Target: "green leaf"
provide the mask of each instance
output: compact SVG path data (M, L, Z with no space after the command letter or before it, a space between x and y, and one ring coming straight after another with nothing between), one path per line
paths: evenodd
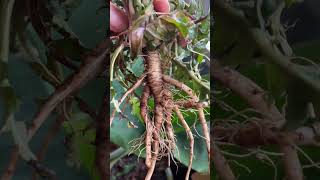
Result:
M204 58L204 57L205 56L199 55L197 56L197 60L199 64L202 63L202 62Z
M191 22L192 22L189 17L184 14L183 12L179 11L176 12L170 16L162 16L161 18L166 21L176 26L176 27L180 32L184 38L186 38L188 34L188 31L191 25L192 25Z
M140 77L144 71L144 62L142 57L138 57L134 59L133 63L130 64L128 68L128 70L130 70L136 77Z
M118 115L117 113L110 128L110 140L114 143L122 147L127 150L130 150L132 144L128 143L134 139L141 137L145 129L144 125L137 119L137 117L132 114L132 107L128 107L122 113L128 117L129 120L139 127L137 128L129 128L128 125L128 121L125 119L120 119L119 113Z
M130 99L130 103L132 106L132 114L139 118L141 121L142 119L140 113L140 101L137 97L133 97L131 98Z
M85 132L87 133L83 133L83 131L91 122L89 121L90 117L89 116L85 114L79 113L74 116L69 121L65 121L63 125L67 134L71 134L73 138L72 139L72 144L74 148L74 155L75 160L80 162L80 166L82 166L94 179L98 179L98 173L96 172L95 163L95 147L92 143L94 142L95 138L95 131L93 130L89 130Z
M116 100L117 99L121 98L122 94L126 91L125 90L121 84L118 80L113 80L111 83L113 91L114 89L115 94L113 94L113 96Z
M60 15L56 14L55 14L52 19L52 23L56 25L58 27L58 31L62 31L62 33L67 33L68 35L68 37L76 38L77 37L75 33L72 30L69 25Z
M208 172L209 170L208 154L207 153L205 141L202 137L196 136L194 142L194 157L193 161L192 168L193 169L198 172ZM174 153L175 157L176 158L185 165L188 166L189 162L189 142L186 136L186 132L180 132L176 134L177 141L176 144L179 150ZM196 128L199 133L199 134L203 134L200 125L197 125ZM195 137L197 133L193 131Z

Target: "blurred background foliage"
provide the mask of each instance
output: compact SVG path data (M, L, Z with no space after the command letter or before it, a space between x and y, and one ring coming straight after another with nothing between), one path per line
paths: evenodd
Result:
M212 31L212 38L213 54L222 60L221 62L232 67L256 83L265 90L271 98L271 102L274 100L280 111L286 101L283 92L288 89L294 89L298 93L293 97L308 100L304 95L311 95L315 105L319 100L319 92L310 91L307 86L291 77L286 75L281 69L270 62L269 59L260 59L261 53L257 53L256 48L250 36L244 32L240 22L233 21L222 16L215 16L215 8L213 8L213 17L216 23ZM320 24L319 13L320 3L316 0L305 0L302 2L286 1L287 4L281 16L281 22L284 26L287 39L293 51L293 56L300 56L308 58L319 65L320 53ZM233 154L224 154L239 180L252 179L268 180L273 179L283 179L284 173L281 158L274 156L268 156L271 158L259 158L259 154L251 155L244 155L248 152L242 148L222 145L222 149ZM222 88L219 84L215 84L216 98L225 103L232 106L238 112L249 107L240 97L235 95L231 92ZM211 111L212 116L216 119L223 119L235 113L222 108L218 102ZM310 167L303 169L306 180L318 180L320 176L320 169L316 167ZM320 161L320 151L318 147L301 147L316 163ZM310 78L314 78L318 83L320 82L319 69L314 70L308 69ZM311 164L300 151L299 156L302 165ZM263 149L274 152L279 152L278 148L274 146L268 146ZM302 112L304 107L300 102L300 110L297 106L294 112ZM302 126L303 122L290 122L297 126ZM211 172L211 179L217 179L216 174ZM245 18L254 18L259 16L251 16L249 12ZM263 2L275 3L280 1L267 0ZM254 113L247 113L247 115L254 116ZM266 4L264 8L272 6ZM241 155L237 158L234 154ZM319 121L318 115L315 121ZM237 3L242 1L233 1ZM253 21L251 25L257 22ZM300 64L306 65L305 62ZM223 58L220 57L223 53Z
M53 92L54 88L48 83L42 80L38 72L33 69L41 64L47 65L52 57L48 52L50 47L41 40L38 34L27 19L27 1L15 1L12 13L12 19L10 35L10 48L8 64L7 66L8 78L15 93L19 103L18 107L14 113L15 121L24 122L28 125L38 110L41 103ZM106 38L106 30L108 22L106 15L106 6L104 1L98 0L51 0L42 2L53 15L52 19L47 19L49 24L54 24L54 27L49 35L52 39L52 44L57 47L61 54L66 55L74 64L79 65L81 59L80 54L95 47L100 42ZM94 139L94 133L89 131L85 136L77 135L72 135L71 149L65 146L66 138L70 133L70 126L77 130L92 121L89 117L81 113L77 108L73 108L70 119L59 132L56 138L51 142L46 156L42 163L47 167L53 169L56 173L58 179L91 179L91 177L97 178L93 169L94 155L94 147L91 143ZM91 82L79 91L79 96L89 104L93 109L98 109L102 101L103 94L106 87L103 78L99 78ZM10 132L2 132L0 138L0 147L1 151L0 164L0 172L3 173L10 159L10 154L14 147L13 139ZM29 144L32 151L36 154L40 149L42 145L43 139L51 128L56 117L54 112L36 134ZM12 180L24 180L31 179L33 171L31 167L23 160L19 160L18 165ZM20 45L16 37L23 34L27 45L37 57L34 57L18 48ZM4 96L0 96L0 117L3 117L6 109ZM71 73L70 69L63 68L63 74L65 78ZM41 17L46 18L46 12L40 11L36 11ZM76 41L81 42L82 47L77 47L74 42ZM69 38L64 38L61 33L69 34ZM0 120L2 127L6 121L2 118ZM1 24L0 28L5 28L5 24Z

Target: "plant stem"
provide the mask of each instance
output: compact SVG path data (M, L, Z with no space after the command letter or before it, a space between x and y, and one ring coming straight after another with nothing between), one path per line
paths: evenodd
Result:
M114 67L115 62L120 53L124 47L124 44L121 44L115 51L113 55L111 57L110 76L110 82L111 82L113 81Z
M110 170L113 166L113 165L117 163L119 159L120 160L123 157L129 153L129 151L121 147L120 147L117 149L112 152L111 151L110 158Z
M0 5L1 14L0 15L0 21L1 25L0 32L0 61L6 62L8 61L9 47L10 30L11 22L12 11L14 4L15 1L13 0L1 0Z

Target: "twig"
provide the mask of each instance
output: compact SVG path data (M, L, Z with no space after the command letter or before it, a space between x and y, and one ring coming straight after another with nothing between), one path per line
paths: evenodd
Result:
M38 154L37 155L37 159L38 161L42 161L43 160L46 153L48 149L50 142L52 141L59 131L60 128L65 119L65 117L62 113L56 120L54 124L48 133L43 142L40 150ZM32 179L37 179L37 174L39 173L35 172L37 173L33 173L33 175Z
M193 22L196 24L197 24L207 19L208 15L201 17Z
M60 86L57 89L49 98L45 103L40 109L33 120L31 126L28 130L28 139L31 139L34 134L35 134L37 130L46 119L48 116L59 103L67 97L71 95L86 84L89 81L98 75L102 70L106 61L106 56L108 52L107 45L107 41L101 43L99 48L100 52L96 52L97 54L87 56L84 64L80 67L79 71L71 76Z
M10 30L11 25L11 21L13 6L14 6L15 0L9 0L5 1L2 1L0 4L1 11L0 14L0 21L2 25L0 29L0 62L6 62L8 61L9 49Z
M141 76L133 86L129 88L125 94L119 99L117 104L119 105L117 106L120 106L127 96L140 86L143 82L143 81L146 76L145 74ZM112 113L110 117L110 126L112 123L116 112L116 108L115 108Z
M120 160L123 157L129 153L129 151L121 147L119 147L119 148L115 150L110 153L110 170L113 166L113 165L117 163L119 159Z
M73 75L59 87L51 97L47 101L41 108L39 112L33 121L33 125L28 130L28 140L32 140L31 139L37 130L47 117L60 102L80 88L86 84L90 80L96 76L99 72L105 61L108 50L105 49L107 45L107 41L105 41L99 45L95 51L99 50L103 50L98 57L94 56L87 56L88 59L85 64L81 67L79 71ZM17 146L11 153L11 160L8 165L7 172L2 176L5 178L0 180L10 180L13 174L12 172L15 168L19 154L19 150Z
M212 130L214 133L212 139L219 139L220 142L224 142L233 143L241 146L248 147L252 147L266 145L271 145L280 144L279 140L281 136L281 132L278 130L260 123L255 123L251 122L243 125L235 125L230 127L226 127L218 125L214 126ZM287 136L291 138L295 144L300 145L305 145L320 146L319 140L317 140L317 135L311 127L301 127L294 131L287 132Z
M80 110L83 112L87 113L93 120L96 119L97 119L97 115L95 111L82 99L81 98L76 96L74 99L75 99L78 105Z
M50 143L55 137L58 133L61 127L61 126L67 117L66 116L64 112L61 112L61 113L56 119L53 126L52 127L48 133L46 137L45 137L40 150L38 154L37 155L37 161L43 161L44 159L44 157L48 149ZM66 110L68 111L71 107L72 100L70 98L68 101L67 99ZM33 177L32 177L34 180L37 179L37 170L36 173L33 173ZM62 106L61 109L63 109Z
M49 169L38 162L39 161L34 160L30 160L29 162L28 160L28 163L37 173L38 174L42 177L44 178L48 178L50 180L55 180L56 178L56 174L53 170Z

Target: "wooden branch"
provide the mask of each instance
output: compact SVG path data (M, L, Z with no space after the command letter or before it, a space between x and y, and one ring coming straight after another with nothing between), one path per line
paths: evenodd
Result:
M89 106L84 100L79 97L75 96L77 97L74 98L78 105L79 109L83 112L84 112L90 116L93 120L97 119L97 114L94 109Z
M53 126L51 128L44 139L40 150L39 151L37 155L37 161L43 161L48 149L49 145L53 140L59 132L60 129L63 123L66 119L66 116L64 112L61 112L57 118L56 119ZM66 103L66 110L68 111L71 107L72 103L72 99L68 99L65 103ZM32 180L36 180L38 176L38 172L36 171L35 171L32 176ZM63 108L61 105L61 109Z
M286 121L282 114L280 113L275 104L268 103L267 100L265 91L259 86L254 82L249 79L236 71L230 68L226 67L222 67L217 59L212 62L211 75L213 79L221 83L225 87L230 89L233 92L238 95L244 100L253 108L262 114L267 123L270 122L272 126L277 127L275 128L280 128L284 125Z
M106 62L107 55L108 51L107 46L108 46L107 41L103 41L97 48L93 54L87 56L84 64L80 67L79 71L71 76L60 86L57 89L49 98L41 108L33 120L31 126L28 130L28 139L30 140L35 133L42 124L59 103L67 97L70 96L85 85L87 84L87 82L96 77L102 70Z
M75 91L79 89L83 86L90 80L96 76L104 66L106 60L106 56L108 51L107 46L108 46L107 41L103 41L93 52L93 55L87 56L86 63L83 64L79 71L71 76L56 90L42 107L36 116L33 121L33 125L28 129L28 140L30 141L33 136L41 125L46 119L49 114L53 111L58 104L68 96L72 95ZM6 171L3 175L1 180L9 180L11 179L18 160L19 154L19 150L17 146L14 149L11 154L11 158Z
M217 141L224 142L233 143L240 146L247 147L254 147L266 145L279 145L283 143L280 141L283 135L282 132L274 128L266 126L262 123L256 122L251 122L244 125L234 125L230 127L225 127L222 125L215 125L212 130L214 132L212 138ZM287 134L295 144L299 145L320 146L319 135L312 127L301 127L293 131L287 132Z
M146 76L146 74L143 74L132 87L129 88L126 92L118 101L118 105L119 107L122 103L126 98L126 97L139 87L140 87L140 86L143 82ZM116 113L116 109L114 109L111 114L110 119L110 126L112 123Z

